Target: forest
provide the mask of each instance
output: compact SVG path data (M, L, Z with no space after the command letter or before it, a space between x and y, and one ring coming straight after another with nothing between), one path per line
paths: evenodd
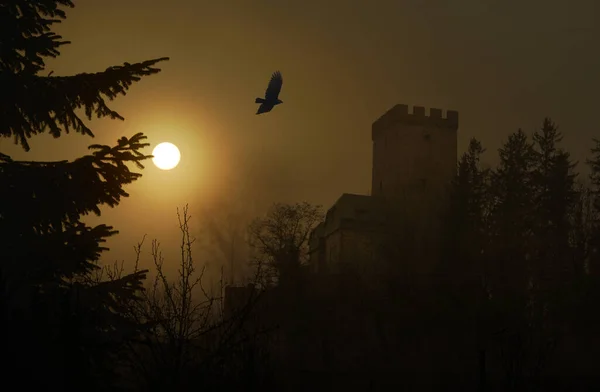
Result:
M547 117L532 136L520 130L511 134L498 151L498 165L490 168L482 164L485 148L473 138L457 163L457 173L441 204L425 217L403 201L393 201L376 248L377 262L346 264L337 274L311 273L308 252L309 233L324 218L320 207L304 202L293 204L278 203L248 226L251 270L247 287L205 288L203 261L194 257L194 239L190 234L190 212L187 206L177 212L181 238L181 260L164 260L159 241L137 244L133 270L99 263L106 239L119 233L108 225L89 226L82 222L87 214L99 215L103 207L117 207L128 194L124 188L140 178L147 156L141 150L150 145L142 133L118 139L114 145L91 145L89 154L72 161L39 162L15 160L0 152L0 333L4 387L82 391L122 391L197 390L224 391L385 390L570 391L598 389L599 319L595 316L600 298L600 140L590 140L588 160L579 164L561 147L562 135L557 125ZM29 139L46 132L57 138L71 132L94 136L82 117L124 119L106 102L123 95L139 80L161 72L157 65L168 57L111 67L102 72L62 76L47 75L44 58L59 56L63 38L52 32L53 24L67 17L63 8L74 6L70 0L19 0L0 4L0 136L13 139L27 152ZM139 268L141 249L149 246L155 271ZM162 268L165 262L179 264L176 279L168 279Z

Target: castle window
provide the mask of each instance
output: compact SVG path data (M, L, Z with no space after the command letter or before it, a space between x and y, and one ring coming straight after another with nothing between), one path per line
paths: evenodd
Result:
M379 187L380 192L382 192L383 185L381 180L380 182Z

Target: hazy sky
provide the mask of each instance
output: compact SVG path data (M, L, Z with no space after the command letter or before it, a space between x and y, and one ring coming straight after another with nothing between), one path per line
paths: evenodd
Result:
M183 156L179 168L163 173L148 162L143 178L128 189L133 197L116 210L106 212L102 220L114 225L123 233L109 244L117 258L144 234L173 242L172 230L177 227L175 208L188 201L197 217L201 207L212 206L215 200L240 200L244 207L279 201L305 200L329 207L343 192L366 193L370 188L371 164L370 124L398 102L460 111L459 148L463 151L470 137L478 137L493 155L504 137L519 127L531 132L547 116L553 117L565 135L565 144L577 159L584 159L592 137L600 137L597 118L600 84L600 3L596 0L549 1L445 0L299 1L289 0L217 1L179 0L156 2L139 0L79 0L58 31L73 44L63 48L63 56L47 65L58 75L105 70L108 66L166 56L172 60L161 65L164 73L144 79L111 106L126 118L125 122L105 120L92 122L95 139L73 134L55 141L44 135L31 139L32 152L25 153L9 139L0 139L0 150L18 159L72 159L84 154L91 143L113 144L120 136L145 132L153 145L166 140L178 144ZM281 70L285 83L280 97L285 103L266 115L256 116L254 98L263 94L272 71Z

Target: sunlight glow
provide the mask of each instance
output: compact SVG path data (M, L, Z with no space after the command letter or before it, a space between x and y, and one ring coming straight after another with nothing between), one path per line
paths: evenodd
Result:
M153 163L161 170L170 170L176 167L180 161L181 155L179 150L173 143L164 142L157 145L153 150L152 155L154 156L152 159Z

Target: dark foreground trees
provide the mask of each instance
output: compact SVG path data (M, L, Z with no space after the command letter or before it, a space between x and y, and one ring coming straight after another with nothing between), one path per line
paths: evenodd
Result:
M278 281L284 285L296 281L302 265L305 265L308 260L308 241L310 233L323 216L320 206L312 205L306 202L291 204L275 203L264 217L257 218L250 223L249 230L249 241L251 246L256 252L257 260L264 272L265 279L269 282Z
M269 371L270 360L263 346L268 342L269 332L252 321L252 311L261 294L247 296L235 312L225 312L223 279L216 285L211 285L210 277L205 274L208 261L199 259L194 249L195 238L190 235L190 216L187 205L178 215L181 237L179 260L166 259L157 240L152 241L149 252L144 252L143 240L135 248L136 259L134 271L138 271L142 263L149 259L154 266L149 273L154 276L140 293L140 297L130 299L120 310L122 316L137 327L136 334L125 341L118 360L113 363L119 374L119 386L127 390L156 391L172 390L176 391L199 390L221 391L251 389L269 390L271 378ZM104 279L113 282L120 281L124 271L122 264L103 268ZM176 273L172 273L165 267L169 265L177 265Z
M123 341L137 329L119 310L140 290L146 271L139 271L110 282L97 282L92 278L106 239L118 232L106 224L90 228L80 219L91 212L99 215L101 206L117 207L122 197L128 196L123 187L139 178L140 174L131 170L127 164L132 163L141 169L143 160L149 157L140 151L148 145L141 133L128 138L123 137L113 146L92 145L90 154L69 162L20 162L0 153L0 222L1 330L4 382L25 388L39 386L68 390L105 390L111 388L113 363ZM160 72L154 65L166 58L112 67L102 72L77 74L73 76L50 76L45 68L44 58L59 56L61 46L68 43L52 31L53 25L66 17L64 9L74 5L71 1L17 0L0 4L0 136L12 138L28 152L30 137L46 132L57 138L65 132L74 132L93 137L93 132L79 115L78 109L83 109L88 120L94 117L124 118L108 107L106 102L126 93L129 87L143 77ZM34 368L35 378L18 376L30 373Z
M520 131L511 134L498 151L500 164L490 170L481 164L484 147L476 140L471 140L468 150L459 160L457 175L450 188L449 200L440 233L434 233L431 241L407 219L400 223L408 227L391 239L399 252L393 253L384 278L393 290L382 291L370 290L362 276L350 281L339 276L307 276L301 290L281 290L281 286L272 289L280 303L286 304L291 316L282 326L286 341L288 371L314 376L309 385L330 380L332 390L351 378L354 390L367 390L366 382L372 390L387 390L400 387L409 390L433 390L466 389L514 391L545 390L591 390L600 383L593 379L597 366L594 360L600 353L594 334L600 324L595 316L599 298L598 270L600 205L598 197L600 143L594 145L589 163L592 174L590 184L578 176L576 164L561 146L561 134L552 120L546 119L532 137ZM295 219L283 218L293 206L285 206L266 218L257 220L253 228L254 238L271 261L286 260L286 245L296 243L285 236ZM402 279L407 268L423 262L424 254L413 245L421 243L438 248L435 272L428 276L411 275L412 280ZM407 290L417 279L429 281L418 290ZM380 256L390 258L389 251Z
M486 375L494 375L495 380L502 374L504 390L527 390L542 385L544 379L571 374L571 382L578 380L571 365L575 363L582 370L593 356L590 332L591 318L585 315L593 311L594 275L593 266L598 210L593 204L595 191L593 181L599 169L593 165L598 151L591 160L592 188L584 182L577 183L576 165L560 145L562 135L551 119L546 119L531 139L522 131L514 132L499 150L500 163L493 171L484 170L479 163L483 150L479 142L473 140L468 151L459 162L457 178L452 188L450 204L446 222L447 241L441 267L450 282L442 293L447 309L445 321L462 331L465 348L476 337L475 347L479 350L479 376L481 389L485 386Z

